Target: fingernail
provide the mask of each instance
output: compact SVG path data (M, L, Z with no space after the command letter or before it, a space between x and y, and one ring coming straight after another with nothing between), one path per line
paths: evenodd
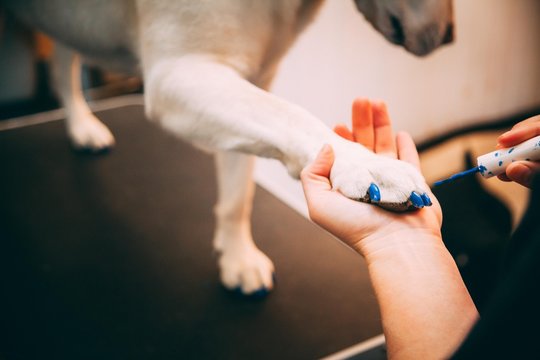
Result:
M424 206L424 202L422 198L417 192L413 191L410 196L410 198L409 198L413 206L417 208L423 208Z
M422 199L425 206L431 206L432 204L432 202L430 198L427 194L428 193L423 193L421 196Z
M380 190L378 186L374 183L372 183L369 188L368 190L370 201L376 203L380 202L381 197L380 194Z

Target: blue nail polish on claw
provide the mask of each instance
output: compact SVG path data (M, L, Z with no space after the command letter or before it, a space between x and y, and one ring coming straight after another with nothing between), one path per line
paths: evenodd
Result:
M254 299L260 299L266 297L269 293L268 289L262 288L257 290L251 294L249 296Z
M428 193L423 193L421 196L422 199L425 206L430 206L432 205L432 201L431 200L427 194Z
M417 192L413 191L410 196L410 198L409 198L413 206L417 208L423 208L424 206L424 202L421 196Z
M241 287L237 287L233 289L230 290L237 295L244 297L244 298L256 300L264 298L269 294L269 290L263 287L251 293L247 294L242 291Z
M368 191L371 202L378 203L376 202L380 202L381 198L380 194L380 190L378 186L376 184L372 183L369 188Z

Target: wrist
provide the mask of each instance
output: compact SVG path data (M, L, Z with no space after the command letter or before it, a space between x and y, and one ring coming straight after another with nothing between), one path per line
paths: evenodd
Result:
M407 357L410 351L417 354L413 358L423 358L428 352L435 358L447 358L461 343L477 319L478 314L453 258L444 245L440 235L417 230L413 231L397 232L391 236L377 240L377 245L369 249L365 254L371 281L380 306L383 327L387 342L389 357L398 356Z
M354 245L354 249L364 257L369 267L373 263L392 261L405 260L409 257L426 256L433 256L433 254L447 254L448 252L444 244L440 231L434 231L430 229L407 229L391 231L386 232L384 236L379 236L380 232L364 238Z

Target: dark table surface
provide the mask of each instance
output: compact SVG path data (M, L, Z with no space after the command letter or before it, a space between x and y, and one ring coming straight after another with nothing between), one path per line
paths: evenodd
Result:
M277 288L263 300L248 299L223 289L219 282L215 255L211 245L214 222L212 210L216 195L213 162L211 157L176 139L145 120L141 106L126 106L97 113L116 135L117 145L109 154L94 155L74 152L70 148L61 120L53 122L0 132L0 358L14 359L313 359L333 353L382 333L378 310L362 259L258 186L253 211L253 230L255 241L276 264Z

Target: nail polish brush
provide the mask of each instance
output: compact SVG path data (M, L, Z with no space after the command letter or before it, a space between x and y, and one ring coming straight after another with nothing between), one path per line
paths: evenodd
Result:
M532 161L540 161L540 136L535 137L527 140L515 146L508 148L499 149L489 153L482 155L477 158L477 166L473 168L453 175L446 179L435 182L433 186L438 186L472 174L479 173L486 179L504 173L508 165L513 162L521 160Z

